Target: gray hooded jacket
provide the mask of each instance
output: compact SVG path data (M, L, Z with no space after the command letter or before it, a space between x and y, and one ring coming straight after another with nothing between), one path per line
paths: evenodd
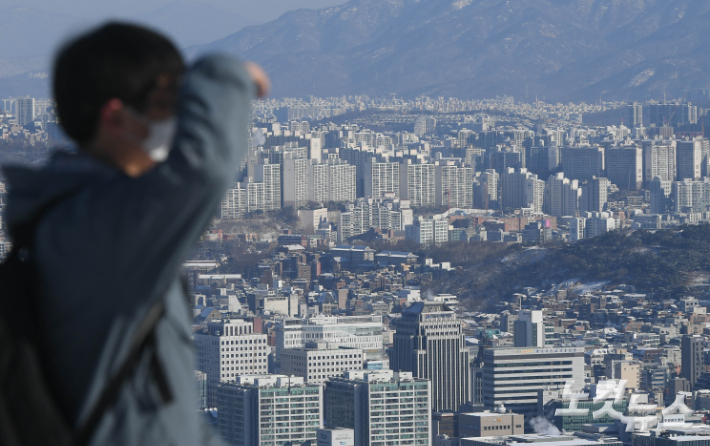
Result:
M193 350L191 339L191 312L178 277L183 262L217 210L225 189L231 184L247 147L250 102L255 87L242 63L224 56L211 56L200 60L187 71L178 109L178 131L168 160L139 178L131 178L84 155L55 157L45 169L5 168L9 189L6 218L10 233L55 196L66 196L46 214L36 230L34 256L40 272L42 304L31 317L37 317L45 329L42 346L46 352L48 379L68 420L78 427L84 422L105 384L125 360L135 330L157 299L165 299L166 313L157 328L156 350L175 398L168 405L161 402L150 361L153 351L145 351L135 374L123 388L116 404L108 411L92 438L93 445L194 445L219 442L200 425L196 405Z

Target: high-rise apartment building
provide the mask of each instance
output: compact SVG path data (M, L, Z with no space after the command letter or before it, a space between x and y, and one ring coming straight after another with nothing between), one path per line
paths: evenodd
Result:
M643 124L643 105L637 102L633 102L633 103L626 106L627 112L627 119L625 123L630 129Z
M649 105L650 124L654 124L657 128L667 124L672 127L687 124L694 124L698 122L698 111L697 106L692 106L692 104L687 102L681 103L673 103L653 104Z
M296 157L296 153L286 152L281 164L282 172L282 195L283 207L291 207L298 209L305 206L308 202L308 173L309 159L302 157Z
M677 172L676 177L678 181L682 181L686 179L697 180L701 179L702 170L701 165L703 160L702 145L701 140L680 140L676 142L676 166Z
M508 209L533 208L534 212L542 212L543 201L544 199L545 181L538 179L536 175L530 173L524 168L516 170L511 168L501 176L501 208Z
M447 220L443 219L427 219L420 217L412 224L405 226L405 237L418 243L424 245L436 244L437 245L445 243L449 241L449 224Z
M623 190L638 190L642 188L643 182L643 150L637 146L633 145L615 148L613 147L605 151L607 177L611 183Z
M351 237L359 235L367 232L372 228L379 228L382 230L388 230L403 231L407 225L414 224L413 211L409 206L409 201L396 199L383 201L371 199L359 199L353 204L347 205L347 212L341 212L338 224L338 240L342 242L347 240Z
M558 217L567 216L575 216L579 208L580 200L582 192L578 185L578 181L565 178L564 173L560 172L555 175L550 177L547 182L548 195L547 212L549 215Z
M396 323L393 353L390 358L392 370L411 371L414 377L431 380L432 398L431 407L434 412L451 411L458 411L460 405L468 401L470 396L469 363L469 349L465 346L462 322L456 319L456 313L440 302L427 301L414 303L404 311Z
M262 190L258 191L254 186L253 194L261 193L261 199L258 200L258 206L264 210L275 210L281 208L281 164L272 164L263 158L260 163L254 166L255 178L255 182L261 183ZM248 190L248 199L251 204L252 196L252 191ZM257 202L255 199L255 206Z
M702 337L697 335L684 335L681 340L681 377L687 379L692 389L694 387L704 370L704 342Z
M667 141L657 141L645 140L642 144L644 155L644 183L649 184L655 177L659 177L665 181L675 181L677 171L676 166L676 143Z
M605 164L605 160L604 155L605 151L603 147L562 147L560 152L561 158L562 170L567 178L581 180L588 180L595 176L600 177L604 176Z
M435 202L436 206L447 206L451 208L460 208L469 209L473 207L473 169L453 160L438 160L435 167L436 198Z
M584 387L584 348L580 347L502 347L500 348L485 348L483 354L483 401L486 408L494 409L504 405L508 410L527 416L536 416L538 408L538 391L553 387L563 388L569 380L572 384L572 388L578 390Z
M318 203L326 203L330 200L329 189L329 171L328 164L320 163L311 163L308 167L308 200Z
M228 189L225 196L222 201L221 206L221 219L237 219L243 217L248 211L247 190L238 183L233 189Z
M317 430L323 428L323 386L304 383L303 378L264 374L242 376L238 377L235 383L223 383L218 386L218 425L221 436L228 444L236 446L277 446L290 445L297 446L307 442L315 444Z
M371 151L361 148L340 148L338 150L339 158L356 167L356 197L365 197L365 173L367 170L366 165L374 159L379 161L382 159L378 155Z
M239 375L268 373L268 355L271 349L267 344L267 334L254 333L253 323L242 320L234 319L225 319L217 321L209 321L205 332L193 334L196 353L197 370L207 373L207 402L210 407L217 407L217 385L221 382L234 381Z
M673 204L673 209L677 212L706 212L710 207L710 179L706 178L702 181L694 181L687 179L672 183L672 187L670 196Z
M392 445L427 446L432 444L431 417L431 385L428 380L414 377L411 372L395 372L389 371L353 371L345 373L344 378L332 378L326 383L325 400L327 427L331 429L341 427L353 429L355 433L355 446L383 446Z
M497 209L499 205L499 182L500 178L499 174L492 169L487 169L485 172L477 173L474 182L474 207L482 209Z
M401 198L409 199L412 207L433 207L436 203L436 195L435 164L420 164L402 163L400 166L400 194Z
M606 178L598 178L594 177L590 180L589 180L581 187L580 208L581 212L602 212L607 201L608 193L608 188L611 182Z
M364 184L365 192L365 196L377 199L381 199L384 193L394 193L395 198L400 198L400 168L399 163L393 162L377 162L373 160L368 160L365 165Z
M338 202L353 202L356 198L356 167L346 163L337 163L333 162L328 164L329 178L328 176L329 196L329 201Z

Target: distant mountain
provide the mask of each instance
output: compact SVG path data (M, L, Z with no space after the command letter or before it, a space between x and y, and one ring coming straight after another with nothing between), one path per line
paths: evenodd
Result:
M269 70L274 82L275 96L288 96L361 94L382 95L393 93L408 96L426 94L431 96L490 97L506 94L530 101L537 95L547 100L599 100L660 98L666 92L669 97L682 96L686 90L710 86L710 1L701 0L352 0L343 5L319 10L299 10L287 13L277 20L263 25L250 27L207 45L190 49L192 55L207 51L222 50L260 62Z
M180 47L203 44L220 39L252 24L249 20L237 14L222 10L210 5L195 1L179 0L144 14L135 17L135 20L148 24L166 33L176 40Z

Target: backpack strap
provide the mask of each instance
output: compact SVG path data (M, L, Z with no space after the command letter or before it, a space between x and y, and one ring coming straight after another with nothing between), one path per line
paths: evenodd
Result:
M77 446L87 445L106 412L117 400L124 384L133 374L145 348L151 345L155 345L155 329L159 321L165 313L165 305L162 296L150 310L135 334L132 343L128 356L119 370L104 387L102 392L87 420L77 433L75 438ZM155 352L151 360L154 373L159 392L164 404L172 401L173 396L162 364Z

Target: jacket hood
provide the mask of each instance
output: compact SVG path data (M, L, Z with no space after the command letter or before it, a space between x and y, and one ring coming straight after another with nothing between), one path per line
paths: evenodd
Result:
M38 169L16 166L8 166L2 169L7 181L8 196L5 212L5 220L11 237L15 228L28 221L45 205L63 195L69 195L91 181L100 178L119 174L116 170L85 155L61 152L54 155L45 167Z

